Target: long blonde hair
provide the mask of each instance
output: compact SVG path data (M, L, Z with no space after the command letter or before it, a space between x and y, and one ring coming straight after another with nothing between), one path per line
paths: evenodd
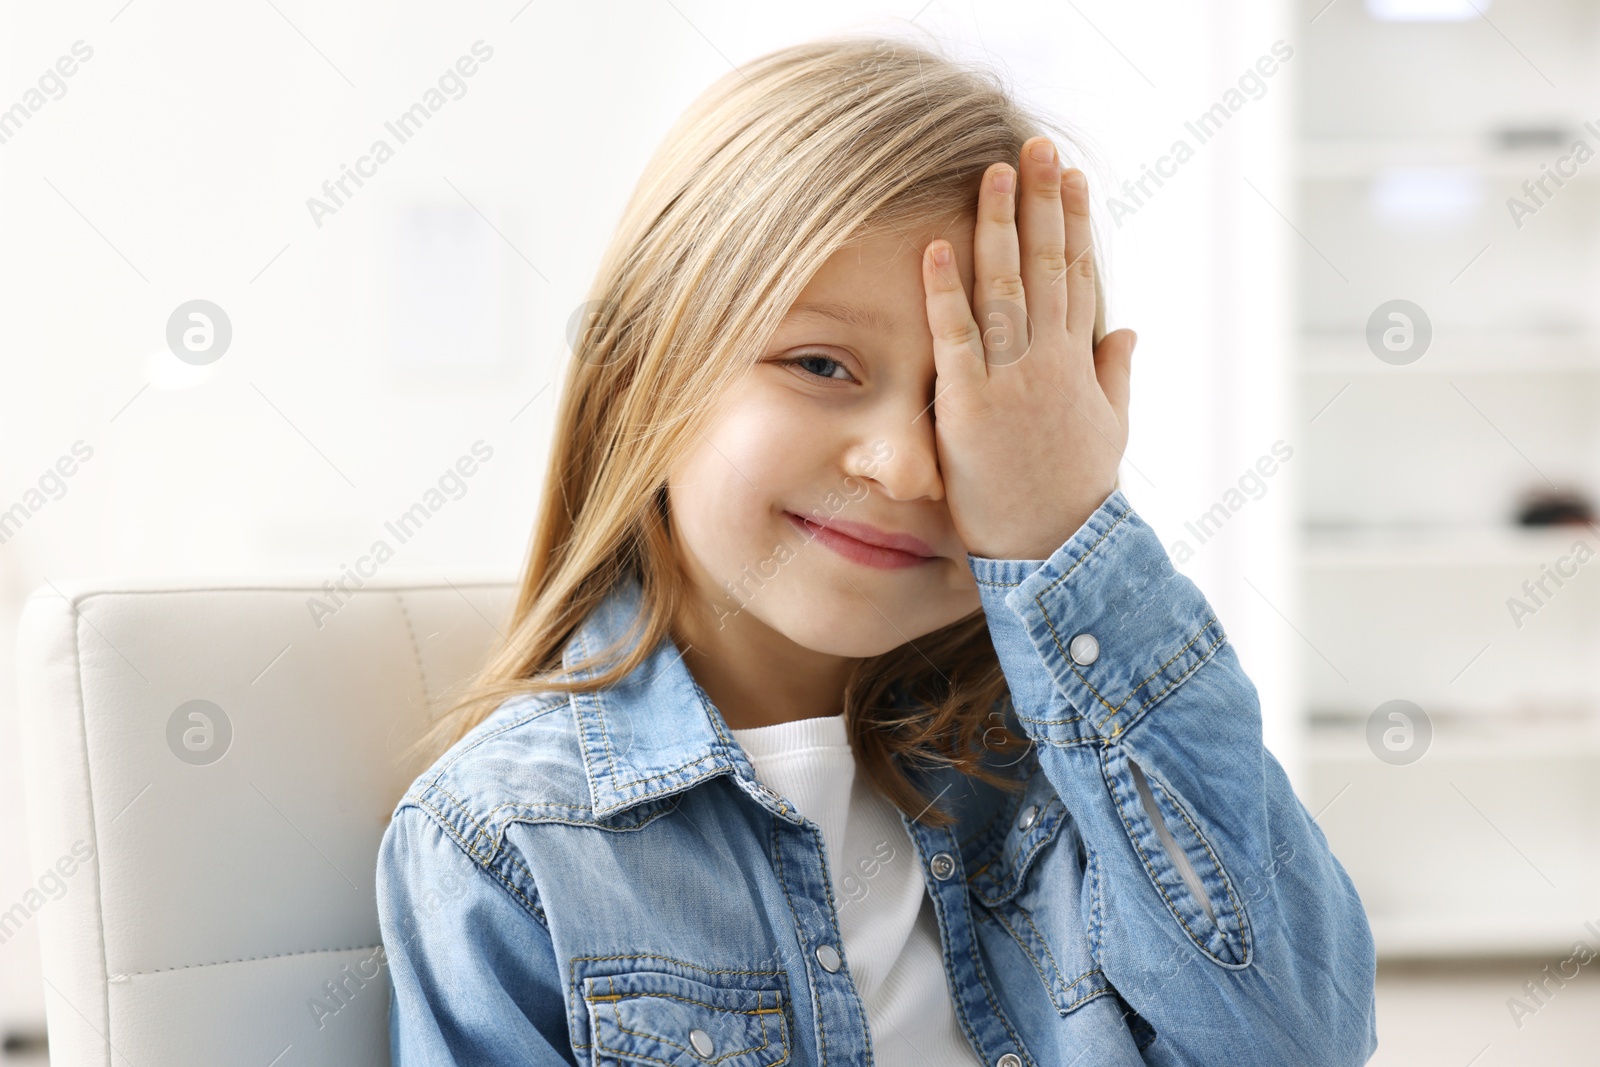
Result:
M1022 144L1047 125L1065 158L1073 135L1022 110L992 70L952 59L937 48L890 37L850 35L817 40L773 51L720 78L676 121L650 162L625 211L589 292L590 321L574 341L532 544L506 638L465 692L411 749L436 755L456 743L506 699L519 694L591 691L615 684L640 664L664 636L689 587L676 562L666 522L668 473L692 445L727 389L749 368L807 282L833 252L853 240L920 221L972 217L981 175L995 161L1016 164ZM907 773L916 767L948 766L1005 788L1015 783L984 754L1019 749L1022 743L992 711L1009 695L981 612L856 665L843 705L859 760L876 787L903 811L933 826L949 822ZM632 645L631 652L591 678L563 678L562 651L570 636L619 578L630 573L642 584L642 610L632 631L582 666L592 669ZM1097 264L1095 343L1105 333Z

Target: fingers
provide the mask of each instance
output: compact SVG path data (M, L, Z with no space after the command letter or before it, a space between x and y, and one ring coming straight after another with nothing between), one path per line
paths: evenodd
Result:
M1087 180L1082 171L1075 169L1067 174L1061 184L1060 201L1065 224L1066 286L1066 330L1074 337L1091 339L1096 317L1095 267L1092 247Z
M950 242L939 238L931 242L924 251L922 264L927 314L934 350L938 388L981 385L987 378L987 368L978 328L970 311L964 287Z
M1026 351L1029 341L1029 293L1023 285L1014 195L1017 171L1003 162L989 167L980 186L974 235L975 316L988 362L996 366L1015 362Z
M1131 358L1138 337L1132 330L1120 329L1105 336L1094 351L1095 374L1100 387L1124 428L1128 424L1131 378Z
M1021 244L1021 274L1035 336L1045 333L1058 336L1065 331L1065 319L1070 298L1064 283L1068 258L1064 225L1061 168L1057 152L1048 137L1035 137L1023 144L1020 158L1021 192L1017 228Z

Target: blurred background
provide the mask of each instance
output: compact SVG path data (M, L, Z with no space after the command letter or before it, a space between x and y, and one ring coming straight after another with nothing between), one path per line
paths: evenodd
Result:
M633 183L669 124L712 79L771 48L840 29L928 34L998 69L1023 99L1080 132L1065 154L1091 176L1112 327L1137 329L1133 429L1121 486L1216 607L1261 694L1269 742L1363 894L1380 951L1380 1065L1600 1063L1593 1027L1600 1000L1600 682L1600 535L1592 524L1600 457L1600 6L1590 0L1324 0L816 3L770 8L713 0L438 5L112 0L85 5L7 5L0 21L0 806L21 814L15 690L15 622L28 593L71 577L316 575L334 579L477 440L494 456L384 570L514 576L534 514L569 325ZM0 1027L7 1061L42 1063L44 996L35 931L26 921L0 927ZM30 893L42 870L18 817L0 821L0 914ZM389 129L434 90L426 122ZM475 73L441 82L468 55ZM393 152L361 164L381 138Z

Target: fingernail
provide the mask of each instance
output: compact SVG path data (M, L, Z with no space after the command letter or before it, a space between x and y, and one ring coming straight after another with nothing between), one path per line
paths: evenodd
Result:
M1036 162L1043 164L1051 163L1055 157L1055 150L1053 144L1047 140L1040 140L1034 144L1031 150L1031 155Z
M1014 181L1014 172L1008 167L1002 167L996 171L993 180L993 187L996 192L1004 194L1012 192Z
M951 250L949 245L945 243L936 244L931 252L936 265L943 267L949 265L951 258Z

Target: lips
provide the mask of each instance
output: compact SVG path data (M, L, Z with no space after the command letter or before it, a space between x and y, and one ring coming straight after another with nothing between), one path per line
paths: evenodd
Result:
M822 543L844 558L881 569L896 569L920 565L938 556L927 543L909 534L892 533L864 524L832 519L819 523L791 512L785 512L786 517L804 534Z

